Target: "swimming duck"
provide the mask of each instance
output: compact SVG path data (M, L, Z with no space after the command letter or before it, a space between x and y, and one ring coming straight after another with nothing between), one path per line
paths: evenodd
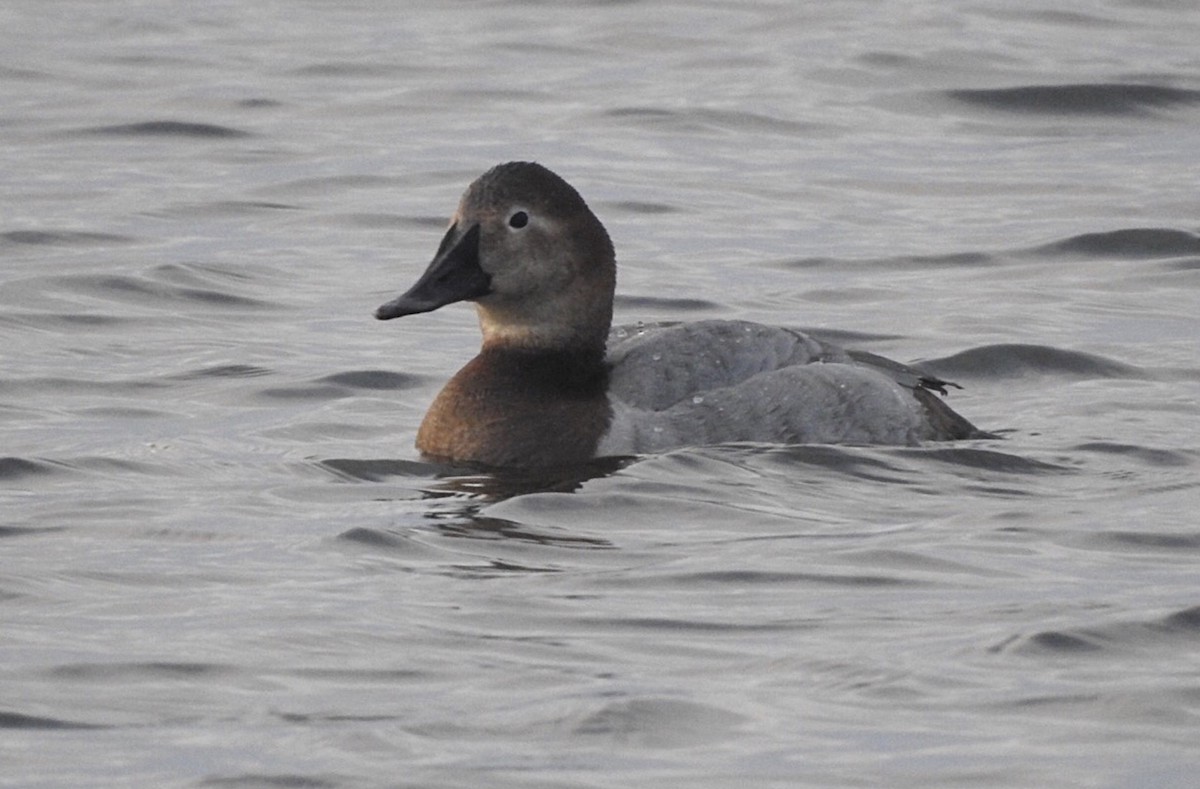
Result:
M474 301L482 333L482 350L441 389L419 428L415 446L428 458L511 467L552 466L600 457L654 453L680 447L739 441L903 445L984 435L935 396L951 384L873 354L845 350L797 331L736 320L712 320L611 329L616 270L614 249L606 230L576 190L554 172L536 163L512 162L495 166L468 186L428 269L407 292L375 310L381 321L431 311L458 301Z

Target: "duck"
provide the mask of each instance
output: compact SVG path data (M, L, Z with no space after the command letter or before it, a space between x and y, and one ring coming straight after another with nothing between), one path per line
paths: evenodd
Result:
M591 459L655 454L686 447L732 443L898 445L988 437L940 399L954 384L869 352L848 350L791 328L720 319L612 327L617 258L608 232L575 188L541 163L516 161L493 166L468 186L428 267L407 291L376 309L380 321L429 312L463 300L474 304L483 340L478 354L449 379L427 410L416 435L416 449L431 461L494 467L533 468L585 463Z

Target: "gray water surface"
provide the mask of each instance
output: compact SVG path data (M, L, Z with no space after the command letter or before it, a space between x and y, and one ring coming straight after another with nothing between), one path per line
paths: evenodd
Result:
M0 10L0 614L0 785L18 787L743 787L1194 787L1200 762L1200 331L1200 9L1188 2L771 3L431 3L414 10L383 2L110 3L13 1ZM912 448L713 446L545 475L487 474L423 463L411 445L426 405L479 342L468 305L382 324L370 312L419 276L464 186L490 165L519 157L540 160L577 186L612 233L620 262L618 321L742 318L792 326L932 370L963 385L949 403L1001 439Z

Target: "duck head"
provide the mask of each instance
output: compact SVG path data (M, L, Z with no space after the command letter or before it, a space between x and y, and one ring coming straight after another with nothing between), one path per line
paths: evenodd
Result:
M455 302L470 301L476 303L485 347L562 350L603 347L611 324L616 258L607 232L574 188L550 170L536 163L513 162L496 166L475 180L466 190L431 264L406 293L376 309L375 316L382 320L431 311Z

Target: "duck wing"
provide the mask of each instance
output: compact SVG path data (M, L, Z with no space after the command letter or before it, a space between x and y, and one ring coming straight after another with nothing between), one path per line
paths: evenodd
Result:
M935 392L943 396L947 395L946 387L962 388L959 384L937 378L923 370L868 352L850 349L846 351L849 357L859 364L873 368L887 375L901 385L911 389L920 388Z
M948 396L947 387L962 389L959 384L941 379L915 367L864 351L848 350L847 354L857 363L881 372L903 387L912 391L913 396L922 406L935 438L952 440L974 438L997 438L994 434L982 431L952 409L939 396Z
M609 393L632 407L660 411L707 392L736 385L762 373L819 362L852 363L852 358L843 349L792 330L744 321L706 320L686 323L664 323L615 328L611 334L607 359L610 366Z
M846 350L794 330L741 321L710 320L700 322L616 328L611 336L608 360L610 367L609 394L617 414L615 438L636 452L655 451L675 446L742 441L802 443L851 443L912 444L923 440L963 438L980 435L973 425L949 408L934 393L953 385L915 368L873 354Z

